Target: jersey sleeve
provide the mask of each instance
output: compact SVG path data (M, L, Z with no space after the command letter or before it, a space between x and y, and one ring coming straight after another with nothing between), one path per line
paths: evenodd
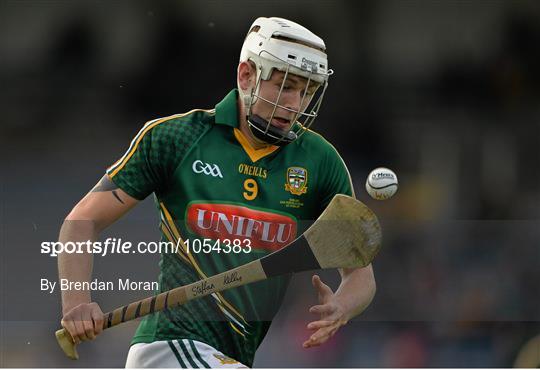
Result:
M132 141L127 151L117 162L107 169L107 174L116 185L131 196L139 200L143 199L153 192L158 190L166 181L167 177L167 168L171 166L171 158L165 155L160 149L160 137L163 133L163 129L159 126L159 122L150 121L142 128Z
M343 160L334 147L330 147L327 151L323 164L321 168L323 172L321 187L320 198L321 211L325 209L332 199L337 194L343 194L354 197L354 190L351 178L348 170Z
M195 109L187 113L179 114L147 122L132 141L127 151L117 162L107 169L107 173L113 182L128 194L137 199L142 200L152 193L158 193L166 189L174 172L189 150L211 125L213 117L208 110Z

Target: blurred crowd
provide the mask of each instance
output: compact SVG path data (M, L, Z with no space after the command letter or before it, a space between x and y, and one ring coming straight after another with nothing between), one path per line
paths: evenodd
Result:
M316 301L306 273L293 280L284 306L257 356L256 366L286 367L491 367L512 366L520 348L540 331L540 47L540 4L535 1L303 1L193 1L133 2L3 1L0 5L0 150L3 160L3 204L17 204L10 218L28 222L23 214L36 207L31 194L49 194L61 203L48 204L42 218L61 220L71 204L97 181L104 169L122 154L132 137L147 120L197 108L212 108L236 83L236 69L241 43L251 22L258 16L279 16L299 22L321 36L327 43L330 65L335 71L314 129L329 139L339 149L350 169L358 197L376 211L384 228L384 247L374 266L378 287L376 298L365 314L347 326L325 346L307 353L300 344L307 334L308 306ZM363 188L367 174L377 166L386 166L396 171L401 185L396 197L382 203L369 199ZM2 367L41 366L40 360L2 339ZM122 331L123 340L112 344L110 362L87 362L85 366L122 366L125 359L112 349L125 353L130 332ZM3 339L19 331L3 310ZM336 273L322 274L334 288L340 283ZM144 216L149 229L156 227L153 213ZM40 189L28 185L40 173ZM41 339L42 335L30 325L25 330ZM71 366L71 363L51 362L47 366Z

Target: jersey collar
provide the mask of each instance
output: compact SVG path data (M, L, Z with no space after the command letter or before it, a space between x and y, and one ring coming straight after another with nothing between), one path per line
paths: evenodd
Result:
M235 128L238 127L238 112L237 105L238 93L237 89L233 89L233 90L229 92L225 98L215 106L215 123L230 126Z
M215 123L229 126L234 128L234 135L247 154L253 162L256 162L262 158L265 157L279 149L279 146L271 146L261 149L255 149L252 147L239 129L237 101L238 97L238 90L233 88L224 99L215 106Z

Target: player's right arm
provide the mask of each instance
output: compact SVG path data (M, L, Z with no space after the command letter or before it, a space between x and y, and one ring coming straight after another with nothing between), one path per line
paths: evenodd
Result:
M67 217L60 231L60 242L75 241L83 242L96 240L99 234L151 193L161 192L169 182L170 176L177 167L187 149L194 142L194 138L203 132L204 126L192 124L188 115L180 115L189 121L175 120L176 116L172 116L147 122L136 135L125 154L107 170L107 174L97 184L75 207ZM62 325L72 336L75 341L92 339L102 331L102 311L96 303L91 302L90 292L82 291L62 291L63 314ZM59 277L74 281L89 281L91 277L93 259L91 254L70 254L62 253L58 259Z
M112 224L137 204L139 201L122 190L110 179L109 175L104 175L92 190L82 198L65 219L60 231L59 241L65 243L69 241L76 242L95 241L103 230ZM71 290L63 290L62 295L62 325L71 335L75 343L85 340L90 340L102 332L103 314L98 304L91 301L90 291ZM93 257L91 253L64 253L58 254L58 262L59 278L74 282L90 281L92 272Z

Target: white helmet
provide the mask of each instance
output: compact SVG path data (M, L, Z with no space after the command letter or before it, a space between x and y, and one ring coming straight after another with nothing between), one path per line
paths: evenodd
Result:
M239 93L246 110L248 125L254 136L261 140L274 145L283 145L293 141L309 128L316 117L322 101L329 77L333 72L328 66L325 44L323 40L301 25L285 19L259 17L252 25L243 45L240 56L240 62L250 61L255 64L257 72L257 81L254 88L246 92L239 87ZM299 110L294 110L278 104L288 73L303 77L307 80ZM259 95L260 81L270 79L274 69L286 73L276 101L269 101ZM285 132L270 124L278 107L296 114L289 132ZM268 121L257 115L252 114L252 107L258 98L274 106L272 115ZM308 89L314 85L318 87L317 99L307 95ZM310 102L302 112L305 102Z

